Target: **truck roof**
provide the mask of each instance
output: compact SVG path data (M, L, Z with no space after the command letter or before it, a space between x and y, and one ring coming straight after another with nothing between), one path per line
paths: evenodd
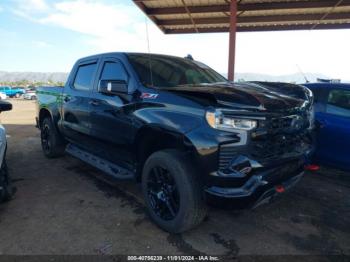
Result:
M149 53L135 52L108 52L106 53L102 53L88 56L80 58L78 61L82 60L91 59L96 59L102 57L120 55L143 55L160 56L172 57L176 58L185 59L185 58L177 56L170 55L164 54Z

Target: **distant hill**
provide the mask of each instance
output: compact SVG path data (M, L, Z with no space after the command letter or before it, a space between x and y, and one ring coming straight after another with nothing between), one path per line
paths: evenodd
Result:
M25 80L33 82L65 82L68 76L68 73L58 72L12 72L0 71L0 82L13 82Z

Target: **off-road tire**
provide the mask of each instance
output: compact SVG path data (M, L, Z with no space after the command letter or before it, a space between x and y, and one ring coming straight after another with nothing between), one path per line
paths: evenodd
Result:
M61 135L59 134L52 121L50 117L46 117L42 122L41 127L41 142L42 148L44 155L48 158L54 158L59 157L63 155L65 150L65 142Z
M192 166L185 154L177 150L163 150L154 153L147 159L142 172L142 188L145 201L150 217L158 226L167 231L173 233L180 233L191 229L199 225L205 217L207 208L204 197L203 186L197 172ZM152 208L151 202L152 200L148 192L149 188L148 182L151 170L158 166L168 170L170 175L174 180L178 193L179 199L178 211L176 215L173 219L169 220L162 219Z
M5 158L2 163L1 169L0 172L0 186L2 189L0 192L0 203L3 202L11 200L16 191L16 189L13 185L12 181L8 173L8 170Z

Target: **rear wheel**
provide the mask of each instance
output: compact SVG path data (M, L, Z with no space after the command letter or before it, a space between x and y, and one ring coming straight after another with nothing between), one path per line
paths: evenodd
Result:
M15 98L19 98L20 96L19 92L18 94L17 92L15 95Z
M197 174L183 154L176 150L159 151L151 155L147 160L144 167L142 177L142 187L145 200L150 216L155 223L163 229L172 233L179 233L190 229L200 224L206 215L206 207L204 197L203 188L198 178Z
M47 117L43 121L41 125L41 141L42 149L44 153L45 156L49 158L53 158L58 157L63 155L65 149L65 145L64 141L60 135L57 131L52 122L51 118Z

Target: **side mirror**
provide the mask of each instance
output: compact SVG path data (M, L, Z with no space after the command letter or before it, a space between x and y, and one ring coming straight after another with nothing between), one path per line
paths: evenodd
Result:
M12 104L8 102L4 101L0 101L0 112L4 111L8 111L12 110Z
M128 85L126 81L124 80L100 80L99 87L99 92L106 94L116 95L120 94L124 94L128 93Z

